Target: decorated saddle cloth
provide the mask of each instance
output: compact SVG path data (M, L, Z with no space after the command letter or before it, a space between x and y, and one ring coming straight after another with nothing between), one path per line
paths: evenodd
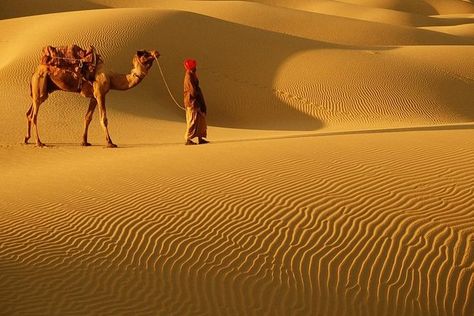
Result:
M69 91L80 91L82 86L83 81L90 81L94 80L95 74L97 69L97 65L102 61L100 57L96 52L95 48L91 46L87 50L75 45L53 47L51 46L44 47L41 56L41 64L48 66L50 78L54 81L60 81L64 87L65 84Z

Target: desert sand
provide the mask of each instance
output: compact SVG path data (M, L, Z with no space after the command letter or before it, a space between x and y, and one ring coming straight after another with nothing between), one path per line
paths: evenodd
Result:
M17 0L0 3L0 315L428 315L474 316L474 3L460 0L279 0L233 1ZM160 64L173 94L182 101L183 60L190 57L198 60L198 73L208 106L209 145L184 146L185 113L174 104L164 86L157 63L139 86L127 91L111 91L106 98L110 133L119 149L104 148L105 140L96 112L89 131L90 148L80 146L88 100L75 93L54 92L41 107L37 124L45 148L21 144L26 133L26 112L30 103L29 84L44 45L94 45L112 70L128 74L133 56L138 49L156 49L161 53Z

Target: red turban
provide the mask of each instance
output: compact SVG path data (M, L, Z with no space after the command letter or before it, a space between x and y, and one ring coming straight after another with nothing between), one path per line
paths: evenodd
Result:
M192 59L186 59L184 62L184 66L186 70L193 70L195 69L197 64L196 60Z

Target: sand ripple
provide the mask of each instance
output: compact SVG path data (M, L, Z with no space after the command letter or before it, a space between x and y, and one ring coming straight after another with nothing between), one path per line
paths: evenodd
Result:
M0 315L423 315L473 316L474 312L474 136L472 131L474 88L473 29L472 2L450 0L283 1L154 1L135 0L45 1L21 0L4 4L0 13L0 175ZM113 140L126 145L115 151L67 145L79 141L87 100L64 93L53 94L42 108L39 120L42 139L57 146L41 149L16 145L22 138L28 101L28 82L43 46L68 44L95 45L113 71L127 72L136 49L158 49L171 88L177 96L182 87L182 59L192 57L200 61L200 77L209 106L211 145L182 147L183 113L172 104L154 67L140 87L126 93L112 92L106 101ZM104 139L95 117L89 138L95 144Z
M10 315L26 312L54 314L60 311L70 311L75 314L117 314L158 312L162 314L255 314L266 312L277 315L297 314L336 315L468 315L472 314L474 251L473 192L472 148L466 151L467 140L454 142L452 137L440 138L438 145L426 146L423 139L409 141L405 138L405 148L388 154L392 149L381 136L364 137L364 146L356 137L345 153L336 140L354 136L336 136L332 138L268 141L254 148L261 158L253 160L249 150L237 155L237 159L249 160L248 168L237 168L218 160L199 169L183 166L183 170L166 171L145 160L141 171L123 174L113 189L107 186L108 177L101 177L66 190L48 203L32 200L28 203L13 201L3 203L0 221L1 303ZM274 155L276 144L288 153L284 156ZM443 151L448 142L452 144L451 151ZM226 144L238 149L240 144ZM406 161L407 153L414 158Z

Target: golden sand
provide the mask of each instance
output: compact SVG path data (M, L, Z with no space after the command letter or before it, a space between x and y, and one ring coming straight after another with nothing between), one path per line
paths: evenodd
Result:
M454 0L234 1L143 1L139 0L42 1L24 0L0 4L0 315L474 315L474 57L474 5L469 1ZM183 76L182 61L189 56L198 60L198 73L209 108L209 146L183 147L184 113L170 100L156 64L141 84L130 91L111 91L107 97L109 128L118 149L103 149L105 141L96 113L88 137L95 147L79 147L88 101L77 94L55 92L41 107L38 120L40 135L49 148L21 145L26 129L26 113L30 101L28 85L43 46L73 44L96 47L112 70L125 73L130 71L132 56L139 49L157 49L169 86L180 101Z

